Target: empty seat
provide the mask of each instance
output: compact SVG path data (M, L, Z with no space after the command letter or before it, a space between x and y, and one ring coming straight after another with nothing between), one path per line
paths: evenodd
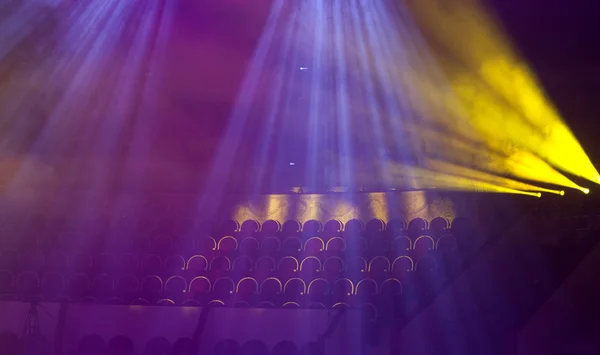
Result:
M141 297L147 300L152 304L157 302L160 298L161 294L163 290L163 281L159 276L155 275L148 275L143 278L140 285L140 291Z
M141 261L141 271L143 275L159 275L162 271L162 260L160 256L156 254L147 254L149 255L144 255Z
M437 217L430 221L430 229L431 233L434 237L438 237L445 233L447 233L446 232L448 228L448 220L442 217Z
M311 256L307 256L300 264L300 275L304 280L308 281L319 277L321 273L322 266L320 261L317 257Z
M258 222L254 220L247 220L242 223L242 224L240 228L240 234L244 237L249 237L253 236L260 230L260 226Z
M340 237L333 237L327 241L325 248L327 257L337 256L341 256L345 255L347 247L345 240Z
M303 247L302 241L298 238L293 237L289 237L284 240L282 244L281 251L282 255L287 256L291 256L298 257Z
M254 264L253 260L246 256L242 256L237 258L233 261L232 268L232 274L237 278L243 277L250 276L253 270Z
M235 283L232 279L227 277L223 277L215 281L213 285L213 299L220 300L224 302L228 300L232 296L235 291L235 287L236 287Z
M171 255L166 258L164 262L163 269L164 274L168 277L181 274L186 268L186 262L182 255Z
M308 284L307 291L309 303L314 303L316 302L324 304L329 304L330 300L331 287L328 281L322 278L318 278L313 280Z
M184 301L184 296L188 286L186 280L179 276L172 276L166 280L164 288L164 294L167 298L171 300L176 304L180 304Z
M281 230L281 225L276 221L272 220L268 220L263 223L262 228L262 234L266 237L271 237L273 236Z
M256 279L249 277L245 277L238 282L236 286L236 300L245 302L251 305L255 303L259 292L259 285Z
M279 254L281 250L281 243L277 238L273 237L267 237L262 241L260 249L261 255L273 257L279 255Z
M333 283L331 292L332 294L332 300L334 304L340 302L347 303L350 301L350 297L354 294L354 283L350 279L346 278L341 278L343 279L338 279Z
M18 275L15 281L15 291L18 296L23 300L29 300L38 294L40 281L39 275L35 272L31 271L24 271Z
M424 219L420 218L415 218L410 221L407 227L407 233L410 238L414 240L415 239L419 236L423 234L427 228L427 223Z
M217 244L217 255L230 257L236 255L239 247L237 240L231 236L225 236L220 239Z
M374 321L378 319L378 312L376 306L372 303L370 303L366 302L368 303L363 303L358 306L358 309L363 312L365 319L369 320L370 321Z
M189 297L203 305L206 301L212 289L212 285L210 281L207 277L202 276L198 276L191 281L189 285Z
M274 277L271 277L264 280L260 285L260 296L262 302L269 302L273 304L279 304L279 298L283 290L283 286L280 280Z
M412 249L412 243L410 239L408 237L404 236L400 236L395 238L392 242L391 249L392 256L396 257L398 256L407 255Z
M292 278L285 283L283 292L284 302L290 302L301 303L306 292L306 283L302 279L296 278Z
M397 279L402 280L406 280L409 275L413 272L414 268L414 262L410 257L406 256L401 256L397 258L392 262L392 276Z
M388 274L391 269L391 264L388 258L381 256L377 256L372 259L369 264L368 269L369 274L371 278L379 280L388 278Z
M355 292L357 300L361 303L370 302L374 300L378 292L378 287L376 281L372 279L368 278L359 281L356 285Z
M322 276L331 282L343 276L345 269L345 265L343 259L337 256L333 256L325 260L323 264Z
M215 280L219 278L224 277L228 274L231 269L231 263L230 259L224 256L220 256L213 259L210 263L210 274L212 279Z
M304 235L307 237L311 237L316 236L321 233L322 229L322 226L320 222L316 220L309 220L305 222L302 230Z
M365 226L365 233L369 236L376 236L382 233L385 229L385 224L382 220L378 219L373 219L369 221L368 221L366 225Z
M418 258L425 255L431 251L435 250L435 243L432 237L425 235L423 235L418 237L415 241L413 245L413 256Z
M269 277L273 276L276 269L276 261L271 257L266 256L259 258L256 262L254 270L255 277L259 280L264 280Z
M402 295L402 284L399 279L392 278L383 281L380 287L379 293L384 297L390 298L397 297Z
M369 247L369 254L373 256L383 255L387 255L391 248L391 241L388 236L383 235L379 235L379 236L372 238Z
M279 261L278 266L277 274L280 279L286 281L291 278L295 278L299 269L299 264L298 260L294 257L290 256L286 256Z
M91 285L90 294L94 297L100 301L105 301L109 299L113 294L115 286L115 282L113 278L106 274L101 274L94 277Z
M191 278L193 278L197 276L204 275L208 269L209 263L206 257L202 255L194 255L187 261L186 268L186 275Z
M393 238L404 235L405 231L406 233L407 226L405 221L400 219L390 219L392 220L388 221L387 228L388 235L389 235Z
M302 253L304 257L310 256L314 256L318 258L320 258L325 248L325 244L323 240L321 238L317 237L312 237L308 239L307 239L303 247L303 251Z
M343 228L343 227L340 221L336 220L328 220L325 224L323 228L323 234L328 237L333 237L338 236L341 232Z
M65 287L66 283L65 279L63 275L57 272L47 272L42 277L40 286L41 294L45 300L51 301L59 297L64 295Z
M116 272L122 275L135 274L138 272L140 264L139 258L133 254L125 254L120 257L117 265Z
M347 277L353 280L357 280L362 279L364 274L366 273L368 268L367 263L365 259L361 257L353 257L347 258L346 267L346 277Z
M137 293L139 290L139 280L133 275L126 275L119 278L116 284L115 289L115 293L117 297L127 303L129 303L137 297Z
M13 290L14 284L14 277L13 273L7 270L0 270L0 296L10 294L12 294L14 289Z
M301 230L300 225L298 221L292 220L287 220L282 226L282 233L283 233L285 237L289 237L294 236Z
M247 237L241 241L239 249L240 249L240 255L255 258L259 255L260 251L260 247L259 243L257 239L253 237Z
M362 221L355 219L350 219L346 224L344 231L346 236L349 237L355 237L361 235L363 230L364 230L364 225Z
M227 220L222 223L219 229L219 232L220 236L231 236L236 234L240 230L240 226L238 222L234 220Z
M202 237L197 240L197 247L199 254L207 256L208 258L212 258L217 248L217 242L211 237Z
M89 278L86 274L78 273L73 275L68 279L67 284L67 295L70 299L74 301L78 301L82 299L89 294L90 286L91 283Z

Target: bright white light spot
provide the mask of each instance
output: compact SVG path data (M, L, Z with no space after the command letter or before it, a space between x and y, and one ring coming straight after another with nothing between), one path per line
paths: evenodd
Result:
M290 162L289 164L290 166L294 166L295 164L295 162Z
M308 69L309 68L305 66L301 66L300 69L300 70L304 71Z

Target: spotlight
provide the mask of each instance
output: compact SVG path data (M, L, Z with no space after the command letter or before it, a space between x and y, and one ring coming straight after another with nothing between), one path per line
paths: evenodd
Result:
M559 194L562 196L566 195L565 194L565 191L563 190L561 190Z
M590 190L586 188L583 188L582 191L584 194L589 194Z
M539 198L541 198L542 194L541 193L537 193L536 197L537 196Z

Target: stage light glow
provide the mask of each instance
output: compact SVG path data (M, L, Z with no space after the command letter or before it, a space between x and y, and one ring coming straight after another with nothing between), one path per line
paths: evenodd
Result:
M590 192L590 190L586 188L584 188L580 190L585 194L589 194Z
M561 190L560 193L561 196L564 196L565 195L565 191L563 190Z

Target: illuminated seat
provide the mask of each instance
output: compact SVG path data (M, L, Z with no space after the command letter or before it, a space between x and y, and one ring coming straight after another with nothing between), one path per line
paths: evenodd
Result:
M204 304L208 299L208 297L212 289L212 285L210 281L207 277L202 276L198 276L192 280L189 284L189 290L188 294L190 298L200 303L200 304Z
M302 278L307 282L320 276L322 266L320 261L317 257L311 256L307 256L300 264L300 270L299 274L301 278Z
M97 299L102 302L107 300L111 298L113 294L115 286L115 282L113 278L106 274L102 274L95 276L92 282L90 290L90 294Z
M422 235L417 238L414 242L412 256L415 258L419 258L426 255L435 249L435 241L431 237L426 235Z
M340 256L344 256L346 252L347 246L345 240L340 237L333 237L327 241L325 248L327 257Z
M260 297L262 302L269 302L273 304L279 304L279 299L281 295L283 290L283 286L280 280L273 277L271 277L264 280L260 285Z
M330 301L331 289L330 285L328 281L322 278L316 278L309 283L307 288L308 302L309 304L316 303L329 304Z
M217 255L222 256L232 257L236 255L239 247L237 240L231 236L224 236L218 241L217 246Z
M314 237L318 235L322 232L322 226L320 222L316 220L309 220L305 222L302 230L305 237L307 238Z
M321 238L317 237L308 238L304 244L302 253L303 257L313 256L319 258L320 258L325 248L325 243Z
M343 259L337 256L333 256L325 260L323 264L322 277L332 282L337 279L343 277L345 269L345 265Z
M168 277L182 274L186 267L186 262L182 255L170 255L165 259L163 267L163 274Z
M343 303L348 303L351 297L354 293L354 284L351 279L345 278L337 279L332 285L332 301L334 304L342 302Z
M132 254L124 254L119 258L117 263L116 272L123 275L134 274L138 272L140 265L140 260L136 255Z
M302 279L294 278L287 281L284 285L283 295L284 303L290 302L294 302L299 304L303 302L302 301L306 292L306 283Z
M225 302L231 298L235 291L236 286L234 281L230 278L224 277L215 281L213 285L213 299L218 300Z
M412 250L412 243L410 239L408 237L404 236L400 236L395 238L392 242L391 249L391 255L395 257L406 255Z
M279 261L277 268L277 273L279 280L286 281L292 278L296 277L298 271L300 266L298 261L295 257L291 256L286 256Z
M415 240L418 236L423 235L427 228L427 221L421 218L415 218L410 221L407 227L407 235L413 240Z
M143 275L159 275L162 271L162 260L160 256L156 254L147 254L149 255L144 255L141 261L141 266L140 268Z
M190 280L198 276L205 275L209 267L209 263L206 257L202 255L195 255L191 257L187 261L185 273L186 277Z
M448 232L448 220L442 217L437 217L430 221L430 227L431 235L436 238Z
M281 254L284 256L291 256L298 257L303 247L302 241L298 238L292 237L288 237L283 241L282 245Z
M232 266L232 274L237 278L245 277L250 276L253 271L254 265L253 260L246 256L241 256L234 260Z
M355 290L356 299L359 303L372 302L374 301L378 293L378 287L376 281L372 279L368 278L359 281L356 285Z
M240 255L245 256L247 256L254 259L255 258L259 255L260 251L260 247L259 243L257 239L253 237L247 237L241 241L239 249L240 253Z
M0 270L0 296L4 295L11 294L13 293L14 281L14 276L10 271L6 270Z
M254 272L255 277L260 281L264 280L274 275L277 266L275 260L271 257L266 256L259 258L256 262Z
M125 275L118 279L115 288L115 293L118 298L122 300L126 303L130 302L137 297L137 294L139 290L139 280L133 275Z
M90 286L91 283L89 277L85 274L80 273L76 273L68 279L66 289L67 295L70 299L74 301L78 301L82 299L89 294Z
M325 224L323 228L323 232L324 236L329 237L336 237L340 235L343 228L343 227L340 221L336 220L328 220Z
M166 280L164 288L164 294L167 298L171 300L176 304L181 304L184 300L185 294L188 287L187 283L185 279L179 276L172 276Z
M392 276L397 279L403 281L407 280L410 275L414 270L414 263L411 257L405 256L400 256L395 259L392 263Z
M31 271L25 271L20 273L17 277L15 281L15 291L18 296L23 300L29 300L38 294L40 281L39 275L35 272Z
M273 237L268 237L263 240L261 244L260 251L261 255L266 256L273 257L279 255L279 254L281 250L281 243L277 238Z
M254 304L257 301L257 297L259 293L259 285L256 279L249 277L245 277L238 282L236 286L236 301L242 301L247 303L250 305Z
M60 296L64 294L66 282L64 276L57 272L48 272L43 275L41 280L40 287L42 296L45 300L50 301L54 300Z

